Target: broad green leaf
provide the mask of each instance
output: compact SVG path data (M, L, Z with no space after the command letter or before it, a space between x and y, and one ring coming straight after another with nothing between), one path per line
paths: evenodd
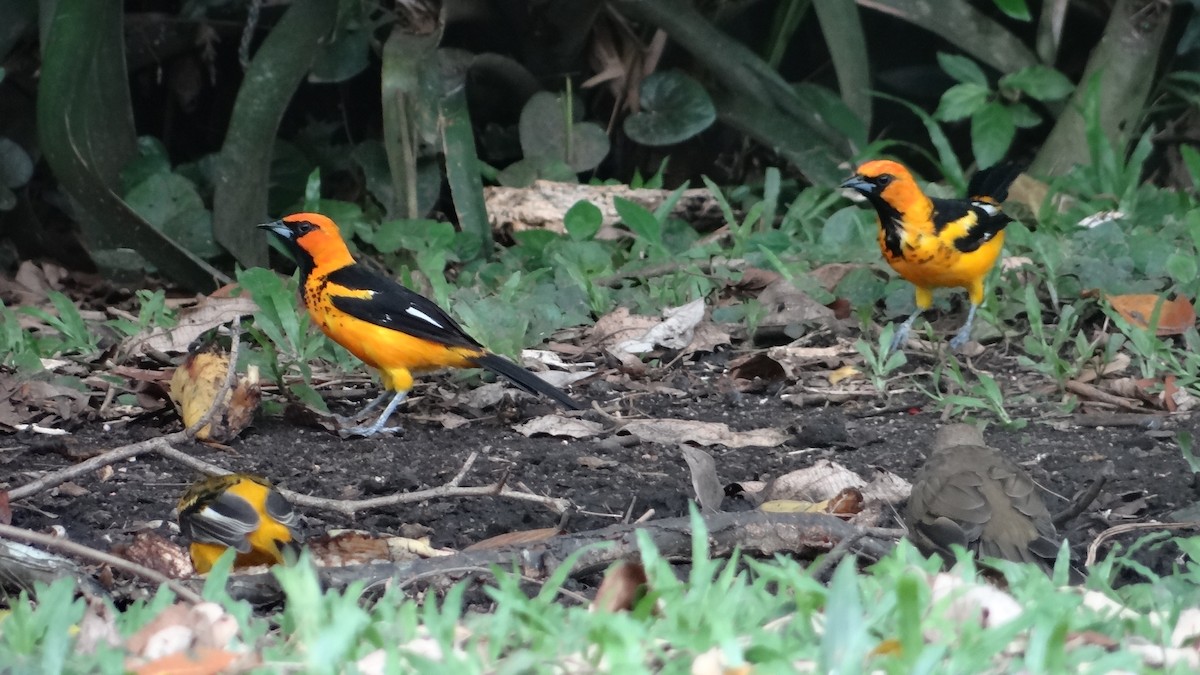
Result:
M425 186L431 181L421 175L419 153L422 143L433 144L436 140L438 101L443 92L437 60L434 56L442 34L442 26L432 33L425 35L413 34L397 23L385 43L382 54L381 91L383 126L383 142L390 174L390 196L382 202L388 216L416 218L429 212L422 198ZM440 170L437 176L440 188Z
M283 114L314 59L320 42L336 20L338 3L325 0L294 0L255 53L238 91L216 171L213 207L214 230L217 240L244 266L261 266L267 262L267 243L260 233L246 224L265 221L273 143Z
M494 246L491 227L483 197L483 186L473 129L468 111L465 81L461 81L451 88L440 103L443 152L446 158L446 172L454 207L463 232L472 234L477 238L475 250L468 253L471 258L491 256Z
M677 71L660 71L652 74L643 80L640 90L641 111L625 118L624 131L634 141L645 145L658 146L679 143L698 134L709 127L716 119L715 108L707 92L701 84L687 75Z
M987 87L972 83L961 83L951 87L944 93L934 114L935 118L942 121L957 121L971 116L982 109L988 102L991 92Z
M582 109L574 97L538 91L526 104L522 110L518 124L521 146L525 158L542 157L562 160L578 173L593 169L607 156L609 149L609 140L603 129L594 123L581 121Z
M1032 128L1041 124L1043 120L1032 108L1024 103L1018 102L1008 106L1013 118L1014 124L1019 128Z
M1010 111L1000 103L990 103L972 118L971 134L972 146L976 161L980 169L992 166L1002 159L1012 142L1016 128Z
M988 87L988 78L981 68L970 58L943 52L938 52L937 57L939 64L944 71L952 77L962 83L970 83L985 87Z
M662 230L661 225L655 218L653 214L637 203L618 197L614 197L614 206L621 218L623 223L638 237L651 244L661 245L662 239Z
M868 59L867 44L858 6L854 3L843 0L814 0L814 7L834 68L842 100L866 126L870 126L872 103L870 96L870 67Z
M568 209L564 216L564 227L570 238L579 241L592 239L602 226L603 217L599 208L589 201L581 200Z
M1074 90L1074 84L1064 75L1051 67L1040 65L1034 65L1004 76L999 81L1000 87L1018 90L1037 100L1044 101L1051 101L1063 99Z
M323 44L317 54L312 66L309 81L317 83L336 83L348 80L365 70L369 64L370 46L370 33L357 27L352 29L336 31L331 39Z
M1185 254L1178 251L1173 251L1168 257L1166 263L1166 270L1173 280L1180 284L1188 284L1196 279L1198 272L1197 262L1195 256L1191 254Z
M6 137L0 136L0 186L7 188L15 188L24 185L31 178L33 171L33 163L28 153L17 143Z
M1030 21L1031 15L1025 0L994 0L996 6L1008 16L1019 21Z

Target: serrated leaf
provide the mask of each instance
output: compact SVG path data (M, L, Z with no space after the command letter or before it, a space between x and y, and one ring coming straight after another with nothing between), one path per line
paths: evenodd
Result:
M694 136L710 126L716 119L715 107L707 92L701 84L692 78L678 71L662 71L651 74L643 80L640 90L640 101L643 110L626 118L623 131L634 141L645 145L658 146L678 143Z
M973 152L979 168L983 169L994 165L1002 159L1010 146L1016 130L1012 115L1008 108L993 101L972 117L971 135Z
M944 121L957 121L971 116L983 108L988 102L991 92L987 87L972 83L960 83L950 88L944 93L934 114L935 118Z
M1040 65L1033 65L1004 76L999 83L1001 87L1018 90L1035 99L1042 101L1051 101L1063 99L1074 90L1074 84L1064 75L1051 67Z
M969 58L957 55L939 52L937 56L940 67L953 78L962 83L970 83L986 87L989 79L979 65Z

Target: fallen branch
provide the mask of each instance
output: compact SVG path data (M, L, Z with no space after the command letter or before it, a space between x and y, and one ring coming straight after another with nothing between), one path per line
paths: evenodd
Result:
M60 578L67 577L74 578L80 591L90 595L103 597L108 594L94 579L73 560L26 544L0 537L0 585L4 585L6 592L10 587L15 587L33 595L35 583L49 584Z
M110 566L159 585L166 585L183 600L197 604L204 601L200 594L178 581L170 578L159 572L111 554L68 540L55 537L8 525L0 525L0 537L38 545L47 549Z
M692 550L692 521L687 516L647 522L640 525L616 525L597 530L558 536L531 544L519 544L503 548L458 553L450 556L397 563L325 568L317 571L325 587L341 589L358 580L370 585L396 578L401 586L413 585L416 580L445 579L455 581L476 568L518 566L522 575L536 581L549 578L572 554L578 554L571 575L580 576L601 570L616 561L640 556L636 532L643 531L651 538L661 556L673 558L689 558ZM833 550L839 542L853 538L858 540L847 549L875 561L887 553L892 542L879 539L834 516L810 513L766 513L750 512L713 514L704 518L710 557L726 557L735 549L762 556L784 553L798 557L810 557ZM274 577L268 574L232 576L228 589L232 596L255 604L279 601L281 593Z

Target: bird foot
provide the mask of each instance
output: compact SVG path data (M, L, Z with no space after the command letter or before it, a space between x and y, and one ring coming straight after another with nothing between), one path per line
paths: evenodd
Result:
M389 427L378 424L365 425L340 428L338 431L338 436L344 439L352 437L369 437L377 435L398 435L403 434L404 428L400 425Z
M885 357L898 350L906 343L909 336L911 326L909 322L905 322L897 326L890 344L888 350L883 356Z
M964 347L970 339L970 331L969 330L961 330L949 341L949 345L952 351L958 351Z

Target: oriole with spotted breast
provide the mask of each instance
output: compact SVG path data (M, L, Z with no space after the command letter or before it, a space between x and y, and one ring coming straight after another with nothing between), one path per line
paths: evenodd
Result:
M971 305L965 323L949 342L952 349L959 349L968 342L976 312L985 295L984 280L1000 256L1004 240L1004 229L1011 219L1002 212L1001 203L1006 199L1009 188L1021 171L1014 164L1002 164L975 174L968 185L968 199L940 199L926 196L904 165L890 160L873 160L860 165L855 174L841 185L861 193L876 210L879 224L878 243L885 260L902 277L914 285L916 310L896 329L889 351L904 345L915 319L932 305L932 290L936 288L965 288Z
M413 374L443 368L485 368L503 376L527 392L546 396L565 408L579 410L579 405L565 393L524 368L487 350L433 301L356 262L332 219L316 213L299 213L259 226L277 235L292 252L301 271L303 300L314 323L327 335L380 374L385 393L358 413L360 420L390 397L385 409L373 423L343 429L343 433L370 436L386 430L386 422L414 384Z
M298 517L291 505L266 479L248 474L229 474L205 478L192 485L178 502L177 511L181 533L189 543L189 553L197 573L207 573L219 557L230 548L237 550L234 568L283 563L295 558L301 539L296 529Z

